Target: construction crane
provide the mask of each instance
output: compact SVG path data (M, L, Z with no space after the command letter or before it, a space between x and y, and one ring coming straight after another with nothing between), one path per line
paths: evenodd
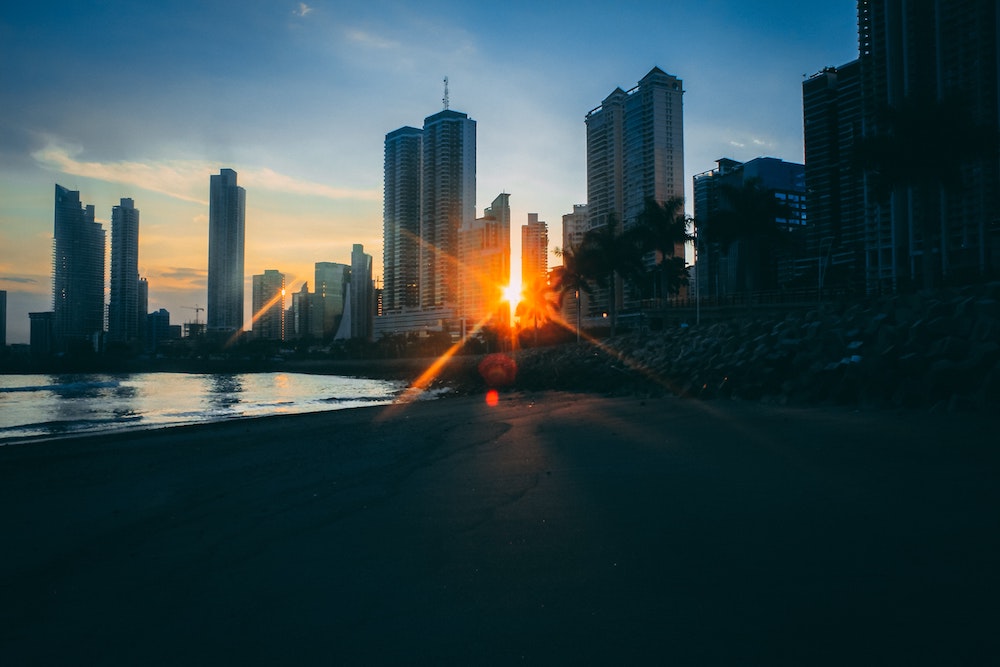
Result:
M195 310L195 319L194 324L199 324L199 312L205 311L205 308L197 305L193 307L185 306L182 308Z

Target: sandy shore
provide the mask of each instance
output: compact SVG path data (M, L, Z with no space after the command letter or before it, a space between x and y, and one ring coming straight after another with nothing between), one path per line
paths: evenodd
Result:
M756 404L702 403L673 398L617 398L547 392L508 394L492 409L479 396L297 416L265 418L101 437L74 438L0 448L0 664L984 664L1000 656L1000 464L996 416L953 417L907 413L780 409Z

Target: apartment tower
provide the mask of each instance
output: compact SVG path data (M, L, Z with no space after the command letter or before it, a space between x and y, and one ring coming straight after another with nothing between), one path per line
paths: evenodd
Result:
M140 336L140 317L145 318L145 306L141 299L138 266L139 209L135 208L132 198L121 198L119 206L113 206L111 221L111 276L108 313L108 342L126 343L138 340Z
M237 173L231 169L222 169L218 175L212 175L210 182L209 245L207 295L207 327L208 331L237 332L242 330L244 313L244 250L245 228L245 190L237 185Z
M95 349L104 330L104 293L106 236L103 227L95 221L94 205L81 205L79 192L69 190L57 184L55 188L54 240L53 249L53 309L52 330L53 344L56 351Z

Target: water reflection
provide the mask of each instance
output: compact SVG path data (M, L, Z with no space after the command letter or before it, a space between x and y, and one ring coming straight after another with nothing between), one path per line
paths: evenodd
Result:
M210 375L209 391L207 397L209 408L225 412L235 412L235 406L241 402L240 394L244 391L241 377L237 375Z

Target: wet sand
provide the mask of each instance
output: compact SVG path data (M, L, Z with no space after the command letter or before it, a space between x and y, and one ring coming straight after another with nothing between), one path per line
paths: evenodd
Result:
M754 404L627 398L545 392L503 395L495 408L476 395L412 404L40 442L0 448L0 664L982 664L1000 657L1000 450L997 417L775 408Z

